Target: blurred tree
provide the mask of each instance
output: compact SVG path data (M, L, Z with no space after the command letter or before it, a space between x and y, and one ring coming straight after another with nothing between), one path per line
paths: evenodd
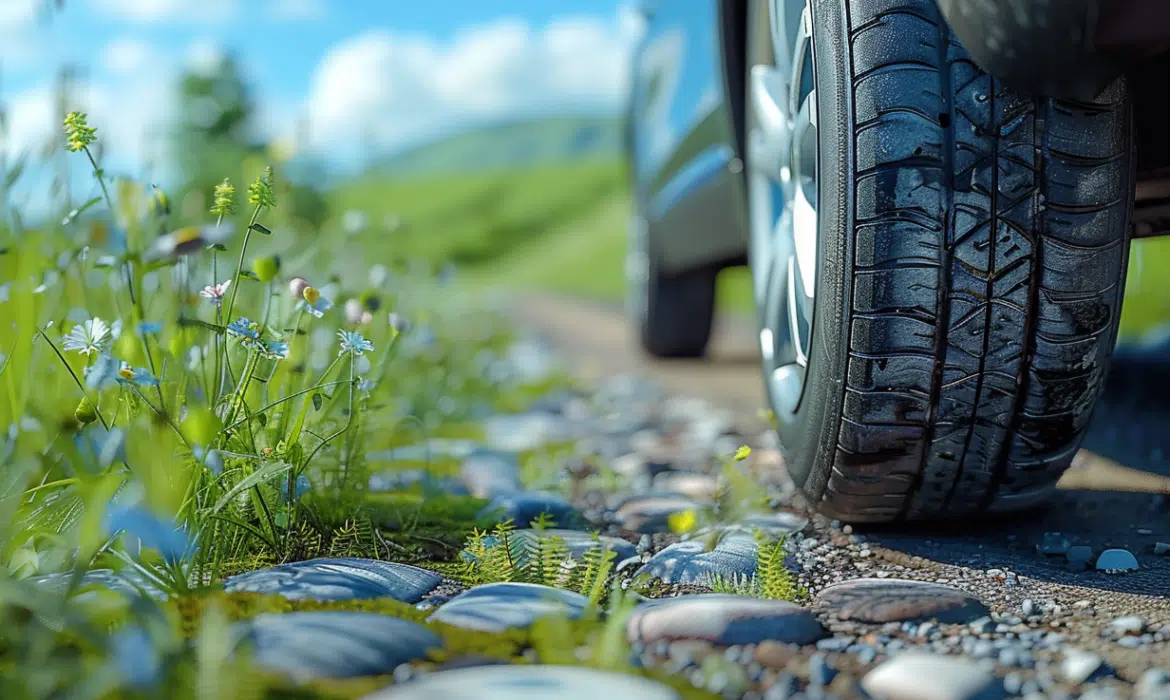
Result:
M242 185L270 160L271 146L258 136L255 126L256 108L251 89L246 83L235 57L225 54L214 64L186 71L178 81L178 119L173 133L174 156L183 180L182 193L198 194L206 199L216 184L228 176ZM319 228L327 216L325 199L310 185L290 182L278 171L278 180L285 195L278 212L292 221L313 230Z

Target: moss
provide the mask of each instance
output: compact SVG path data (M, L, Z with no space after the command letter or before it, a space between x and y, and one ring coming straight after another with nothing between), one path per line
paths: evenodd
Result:
M199 628L201 615L214 603L233 621L246 620L261 614L309 611L350 611L384 614L422 624L437 634L443 641L443 649L434 651L421 665L432 669L444 662L466 657L484 657L522 664L533 663L524 653L532 651L540 663L594 666L578 658L578 648L596 649L607 623L593 618L575 620L548 618L539 620L527 629L515 629L497 633L464 629L439 622L427 622L428 611L420 611L412 605L389 599L334 601L289 600L279 595L214 591L177 598L169 603L180 620L184 635L190 639ZM324 679L302 684L295 684L278 676L258 671L257 675L265 689L264 698L287 700L314 700L358 698L392 683L391 676L374 676L355 679ZM668 684L689 700L709 699L716 696L692 688L687 681L656 670L622 667L622 671L656 680Z

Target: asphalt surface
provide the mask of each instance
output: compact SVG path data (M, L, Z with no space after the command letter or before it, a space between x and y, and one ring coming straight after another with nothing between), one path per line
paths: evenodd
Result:
M1120 614L1149 608L1170 609L1170 554L1156 554L1157 543L1170 543L1170 350L1119 351L1104 399L1099 404L1084 448L1062 480L1058 497L1045 509L988 522L933 525L929 529L904 527L866 528L867 540L890 550L944 567L1003 568L1058 589L1084 589L1081 594ZM747 435L764 426L757 414L765 403L752 326L739 319L720 319L708 359L664 362L646 358L640 351L620 308L559 298L523 298L511 303L517 320L558 351L571 369L586 380L621 374L640 374L676 394L701 398L732 412ZM1072 571L1063 558L1043 556L1036 550L1046 536L1067 538L1071 545L1088 545L1098 552L1106 548L1125 548L1138 558L1140 570L1122 576Z

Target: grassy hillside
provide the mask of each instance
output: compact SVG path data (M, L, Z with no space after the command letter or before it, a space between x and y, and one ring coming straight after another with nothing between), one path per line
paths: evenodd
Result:
M622 140L621 120L614 117L562 117L498 124L412 148L395 156L375 169L372 176L406 176L415 177L455 172L526 167L598 159L616 159L620 156Z
M624 294L625 227L629 212L625 166L616 160L593 160L473 173L452 173L405 179L387 176L365 178L338 189L333 195L334 211L361 210L371 215L371 224L356 249L387 262L419 257L436 264L451 260L459 265L465 282L479 288L557 293L620 303ZM1170 282L1162 272L1170 263L1170 239L1152 239L1134 243L1123 318L1123 334L1128 341L1170 321ZM752 306L746 270L734 270L724 274L719 292L722 309L749 314ZM397 226L387 226L387 217L398 220Z

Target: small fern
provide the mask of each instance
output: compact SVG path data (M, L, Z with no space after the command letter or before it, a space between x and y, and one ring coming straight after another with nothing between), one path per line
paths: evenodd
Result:
M786 538L771 540L763 532L756 530L757 560L756 573L752 575L727 575L717 574L705 577L702 583L716 593L744 595L768 599L793 601L800 596L800 590L784 564L785 558L784 546Z

